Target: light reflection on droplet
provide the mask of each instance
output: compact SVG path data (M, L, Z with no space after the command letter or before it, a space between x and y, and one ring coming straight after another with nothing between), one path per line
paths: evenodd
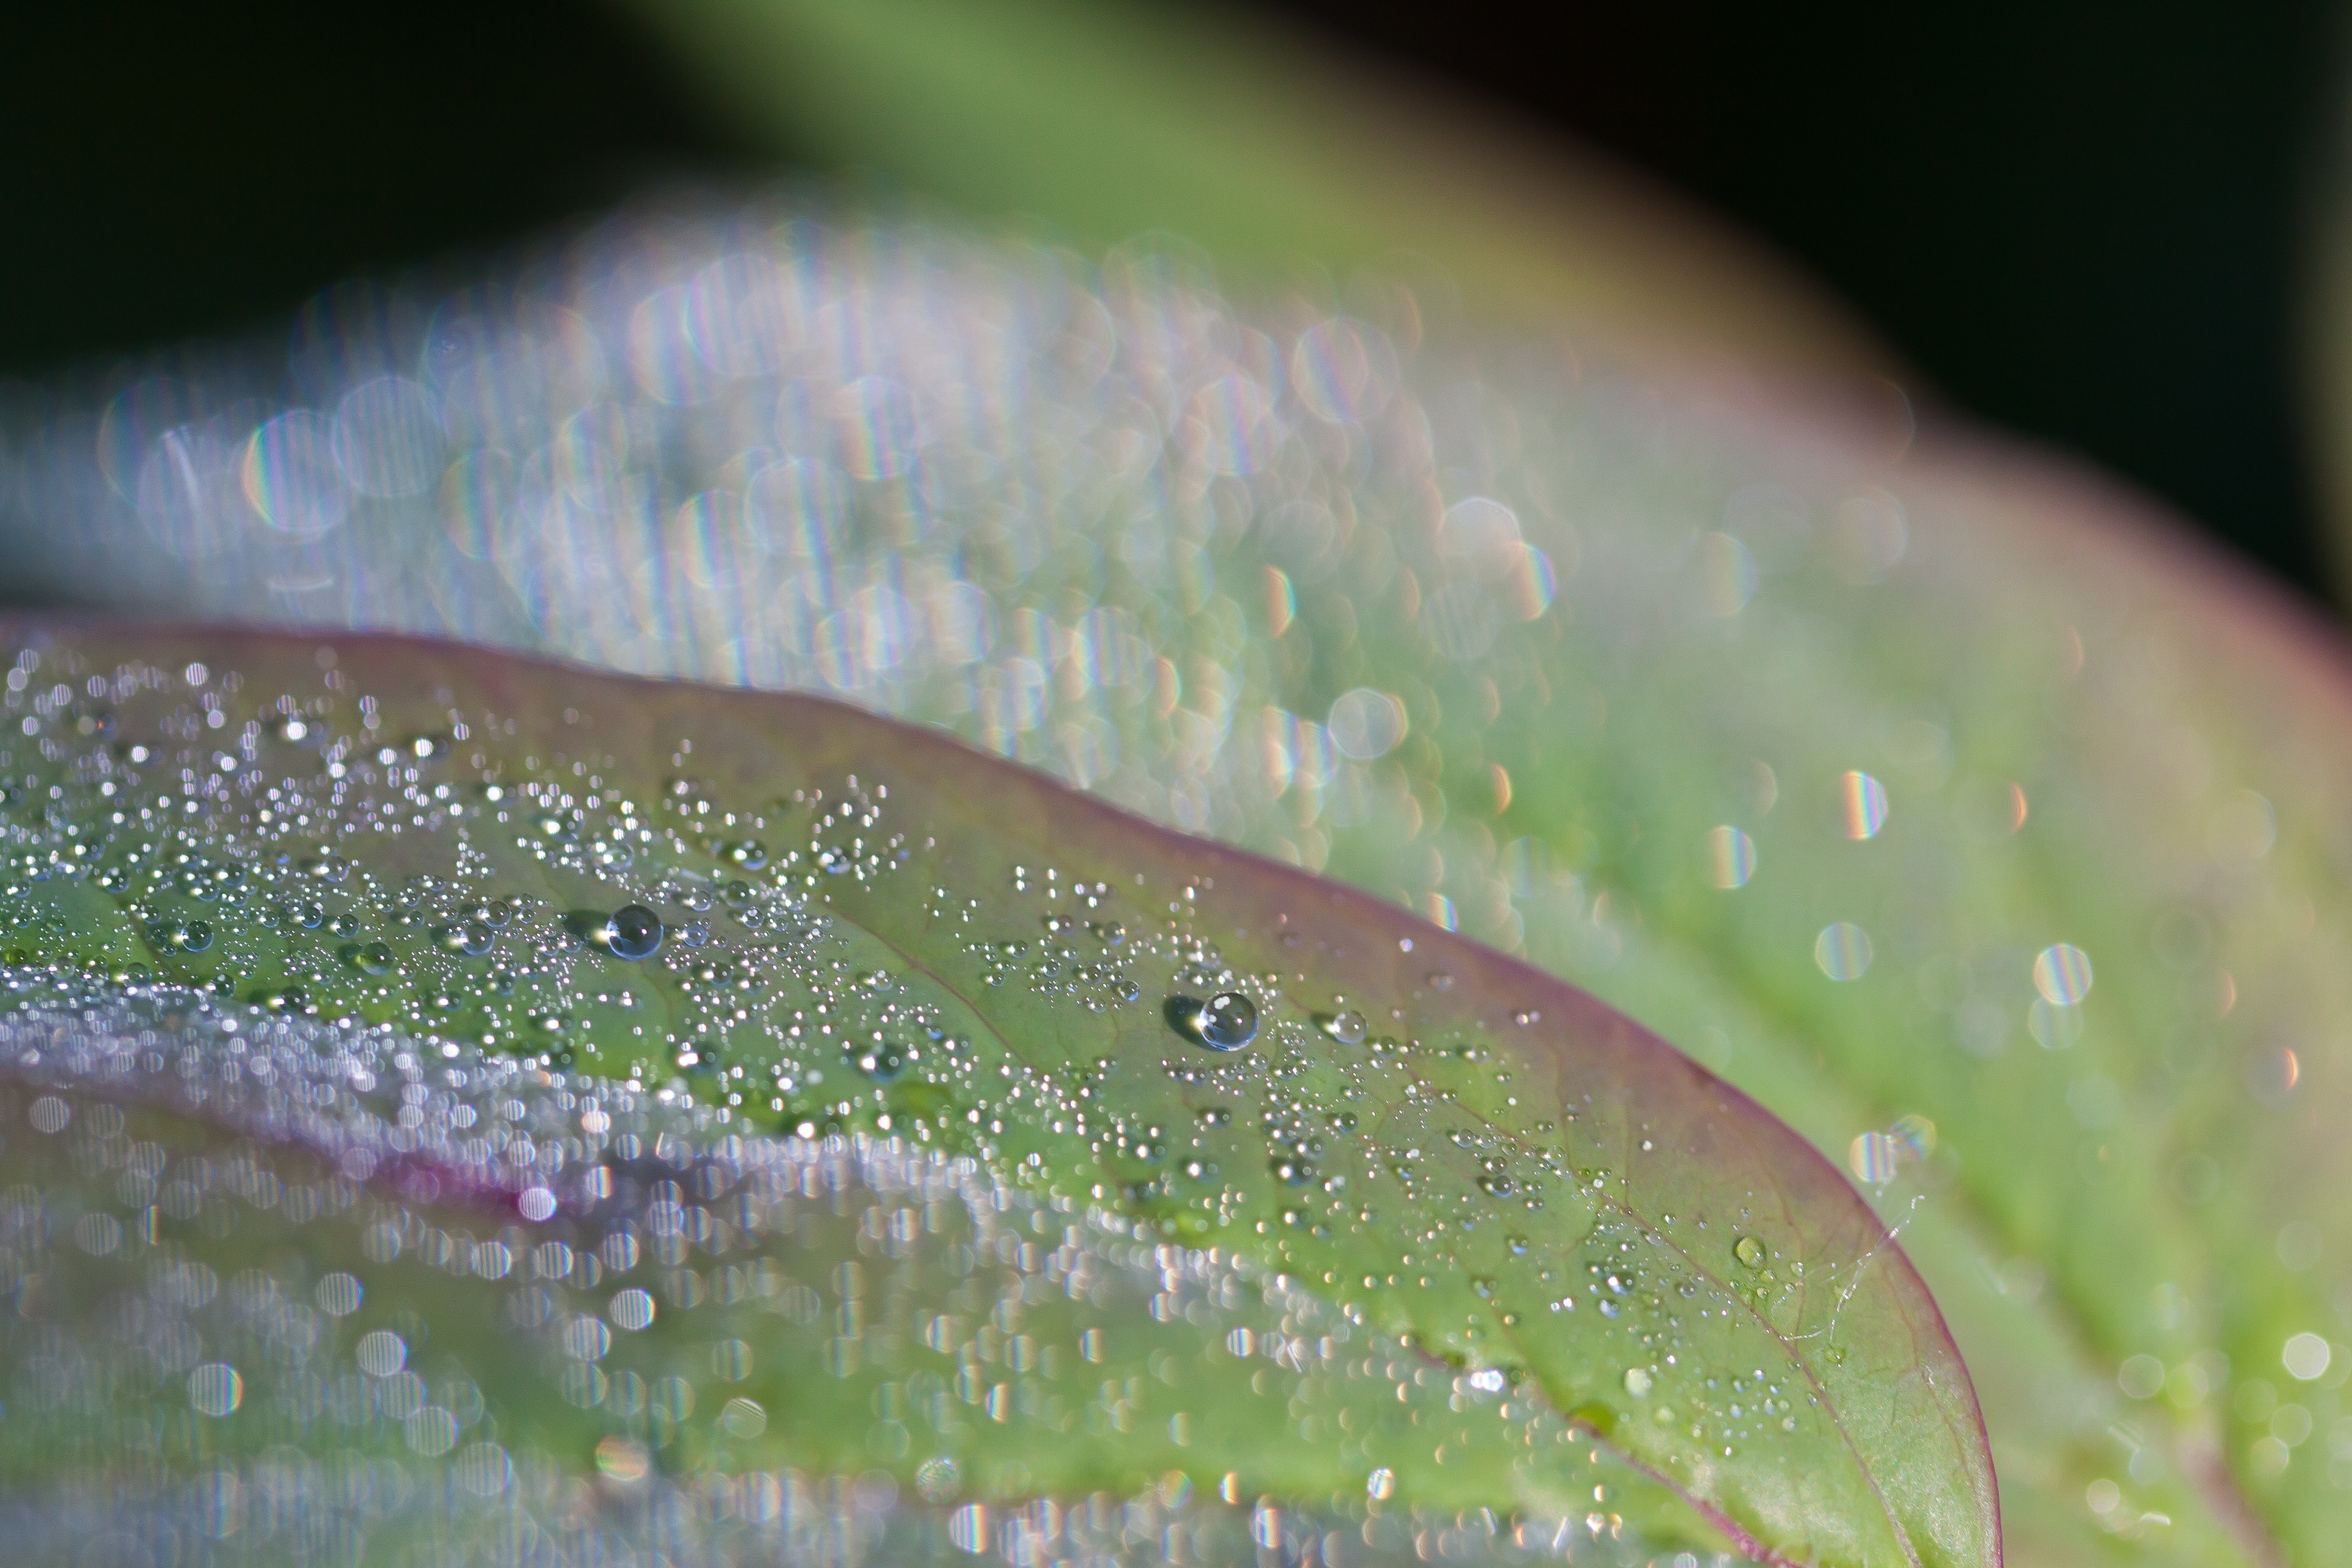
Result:
M1888 798L1884 785L1873 775L1858 771L1848 771L1839 777L1837 788L1841 825L1846 837L1858 842L1872 839L1882 830L1888 816Z
M1937 1143L1937 1130L1935 1123L1925 1116L1912 1113L1897 1117L1889 1128L1889 1135L1894 1140L1897 1152L1902 1158L1915 1163L1926 1161L1934 1153Z
M201 1415L215 1418L225 1418L236 1413L244 1402L245 1381L234 1366L222 1363L213 1363L198 1366L187 1375L186 1386L189 1406Z
M1398 367L1394 350L1383 332L1367 323L1343 316L1320 322L1301 333L1292 356L1292 383L1301 402L1319 417L1334 422L1357 423L1379 415L1397 391Z
M1814 945L1814 960L1822 973L1834 982L1849 982L1862 978L1873 961L1873 944L1867 932L1852 922L1839 921L1822 929Z
M1729 890L1745 887L1755 872L1757 858L1752 839L1740 829L1726 825L1711 828L1704 837L1706 873L1710 885L1719 889Z
M329 531L342 523L352 505L351 489L335 452L336 424L315 414L299 410L272 419L257 430L247 444L240 468L240 484L246 500L265 523L280 533L306 538Z
M1848 1165L1856 1179L1867 1185L1879 1186L1892 1181L1897 1171L1896 1146L1893 1139L1884 1132L1869 1131L1858 1135L1851 1142L1848 1156Z
M1408 728L1403 704L1391 694L1360 687L1339 697L1329 710L1328 731L1339 753L1353 760L1367 761L1384 756L1404 739Z
M2061 942L2043 949L2036 957L2032 967L2034 988L2054 1007L2073 1007L2080 1004L2092 989L2094 974L2090 957L2079 947Z

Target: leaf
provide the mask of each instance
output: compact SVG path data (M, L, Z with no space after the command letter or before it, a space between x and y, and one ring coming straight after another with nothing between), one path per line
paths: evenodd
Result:
M1972 436L1862 426L1789 395L1449 321L1433 295L1373 321L1309 296L1232 304L1181 252L1118 251L1094 272L1064 255L891 226L828 228L758 211L617 226L499 306L425 359L421 341L301 336L293 365L406 358L445 421L439 489L366 500L353 524L305 539L262 521L243 491L260 368L230 358L142 382L135 372L16 437L18 558L83 599L189 613L434 630L652 672L821 690L955 730L1150 816L1345 878L1588 987L1730 1079L1843 1163L1861 1152L1977 1376L2005 1489L2007 1549L2017 1562L2252 1563L2324 1556L2352 1523L2336 1478L2352 1215L2335 1196L2345 994L2340 647L2095 484ZM2062 1006L2037 984L2037 957L2062 943L2088 955L2092 989ZM710 321L772 329L767 357L704 357ZM289 393L337 409L359 384L289 380ZM429 320L434 302L394 293L385 319Z
M522 1440L573 1473L671 1434L587 1400L594 1362L672 1399L670 1471L883 1468L911 1487L940 1458L989 1496L1144 1495L1168 1472L1287 1506L1348 1498L1633 1524L1795 1562L1969 1563L1996 1557L1991 1476L1965 1373L1926 1291L1865 1204L1798 1138L1649 1035L1558 982L1349 890L1149 826L950 741L814 700L630 682L423 643L104 631L47 622L18 627L8 771L19 783L6 888L19 1073L55 1076L81 1008L124 993L152 1022L82 1025L71 1161L43 1152L40 1103L6 1136L37 1198L98 1262L31 1255L43 1330L6 1341L25 1378L63 1357L92 1369L14 1434L11 1468L30 1483L116 1428L100 1390L142 1406L156 1386L121 1343L73 1340L76 1320L141 1271L207 1265L256 1335L252 1422L228 1415L204 1451L264 1462L278 1443L318 1444L323 1384L380 1331L445 1349L432 1376L469 1381L486 1436L450 1459L458 1487L505 1475ZM365 1291L314 1368L300 1332L266 1321L340 1265ZM662 1263L645 1302L581 1289L580 1256L617 1267L624 1218ZM692 1175L659 1135L691 1098L708 1106ZM406 1410L400 1439L427 1456L457 1447L457 1428ZM907 1418L918 1372L952 1420ZM1097 1377L1116 1438L1080 1414ZM538 1333L507 1352L499 1312ZM205 1171L259 1215L205 1194ZM1596 1491L1603 1449L1631 1462Z

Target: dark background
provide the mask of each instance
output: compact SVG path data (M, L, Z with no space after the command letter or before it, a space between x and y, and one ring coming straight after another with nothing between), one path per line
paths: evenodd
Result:
M1257 8L1297 19L1601 146L1756 230L1807 264L1882 331L1942 397L1988 419L2084 452L2157 492L2317 599L2328 596L2296 410L2300 218L2325 129L2334 29L2320 0L2095 5L1983 0L1967 6L1722 7L1462 0L1444 7L1340 0L1257 0ZM37 375L77 359L272 321L337 277L514 238L667 176L750 172L767 160L700 108L691 83L629 22L590 5L538 0L357 0L338 8L258 0L206 7L85 1L12 10L0 38L0 375Z

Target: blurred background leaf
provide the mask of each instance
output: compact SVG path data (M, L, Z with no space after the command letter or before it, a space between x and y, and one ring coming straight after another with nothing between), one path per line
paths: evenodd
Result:
M1341 256L1407 245L1491 299L1566 297L1590 319L1671 307L1716 340L1832 367L1907 364L1906 386L2086 454L2155 491L2313 597L2331 597L2313 486L2298 405L2312 367L2299 350L2305 194L2326 163L2334 11L2316 0L2251 7L1987 5L1957 15L1895 7L1798 12L1485 0L1452 9L1276 0L1224 11L1147 5L838 6L792 0L635 0L630 6L365 2L325 15L279 0L204 10L105 0L78 7L18 8L0 29L0 117L15 240L0 258L0 376L272 321L336 278L480 249L656 184L798 168L857 168L887 185L1052 219L1076 238L1182 218L1203 239L1274 267L1317 243ZM1732 218L1801 261L1828 289L1659 188L1662 183ZM1321 170L1334 182L1308 211L1270 197L1279 180ZM1112 62L1139 39L1169 68L1146 77ZM1457 150L1484 173L1465 185L1437 173ZM1116 102L1120 117L1080 132L1085 105ZM1670 242L1696 236L1709 259L1672 261ZM1307 132L1278 158L1268 142Z

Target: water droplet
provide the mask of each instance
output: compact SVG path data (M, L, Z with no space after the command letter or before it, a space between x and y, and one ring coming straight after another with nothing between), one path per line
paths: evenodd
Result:
M1841 776L1838 784L1842 825L1847 837L1858 841L1872 839L1881 831L1888 815L1888 799L1882 783L1868 773L1851 770Z
M408 1347L400 1335L389 1330L379 1329L362 1335L354 1350L355 1359L363 1373L377 1378L390 1377L403 1370L407 1361Z
M1361 1013L1352 1009L1343 1009L1335 1013L1315 1015L1315 1022L1323 1032L1340 1044L1353 1046L1362 1044L1368 1030L1367 1020Z
M2316 1333L2303 1331L2291 1336L2285 1342L2282 1354L2282 1364L2291 1376L2301 1382L2313 1382L2326 1373L2333 1359L2333 1348L2326 1338Z
M763 845L754 840L741 840L727 844L722 850L722 857L731 864L745 870L759 870L766 866L768 859L768 852Z
M617 1484L629 1485L644 1480L650 1470L650 1454L643 1443L616 1434L601 1438L594 1450L594 1462L600 1474Z
M1328 714L1328 728L1337 750L1353 761L1372 761L1386 754L1404 740L1408 728L1405 705L1400 699L1372 689L1360 688L1345 693L1334 701Z
M1727 825L1714 827L1704 837L1704 853L1706 878L1710 885L1725 891L1745 887L1755 872L1757 858L1753 841L1740 829Z
M436 940L445 951L465 956L480 956L491 951L496 940L494 931L486 923L476 921L440 928L436 934Z
M213 933L210 924L202 921L185 921L173 920L164 922L154 929L155 945L168 950L190 953L201 953L212 946Z
M2091 959L2083 950L2066 942L2051 945L2037 955L2032 965L2032 977L2036 991L2054 1007L2072 1007L2080 1005L2095 983Z
M641 905L628 904L614 911L608 922L605 947L614 957L629 961L639 961L652 956L661 945L665 933L663 923L651 910Z
M372 942L364 944L353 943L346 944L341 951L341 955L351 966L370 976L381 976L390 973L396 963L396 955L385 942Z
M1883 1185L1893 1180L1896 1173L1896 1146L1894 1140L1885 1132L1868 1131L1855 1137L1849 1148L1849 1166L1857 1180L1874 1186Z
M347 1272L334 1272L322 1277L314 1287L314 1297L320 1310L332 1318L347 1317L359 1309L364 1298L364 1290L361 1281Z
M877 1042L856 1058L856 1064L863 1074L874 1082L887 1084L895 1081L904 1073L907 1064L906 1053L896 1043Z
M1817 938L1814 949L1815 963L1825 976L1840 983L1860 979L1868 969L1873 958L1873 944L1866 931L1851 922L1838 921L1824 928Z
M234 1367L224 1362L200 1365L189 1373L186 1385L189 1405L200 1415L215 1418L224 1418L235 1413L242 1404L245 1389L243 1379Z
M916 1488L925 1500L934 1503L944 1502L953 1498L959 1490L959 1470L955 1460L945 1456L926 1459L916 1470Z
M1170 1024L1177 1032L1212 1049L1223 1052L1242 1049L1255 1037L1259 1020L1256 1005L1248 996L1233 991L1217 994L1205 1005L1192 997L1180 994L1170 997L1163 1011Z
M1907 1114L1895 1119L1889 1131L1902 1157L1921 1163L1933 1154L1937 1146L1937 1132L1935 1123L1924 1115Z
M1768 1254L1765 1245L1757 1237L1746 1236L1736 1239L1733 1249L1737 1260L1751 1269L1762 1268L1767 1259Z
M1623 1385L1628 1394L1635 1398L1646 1398L1654 1385L1654 1377L1650 1371L1642 1367L1630 1367L1623 1374Z

